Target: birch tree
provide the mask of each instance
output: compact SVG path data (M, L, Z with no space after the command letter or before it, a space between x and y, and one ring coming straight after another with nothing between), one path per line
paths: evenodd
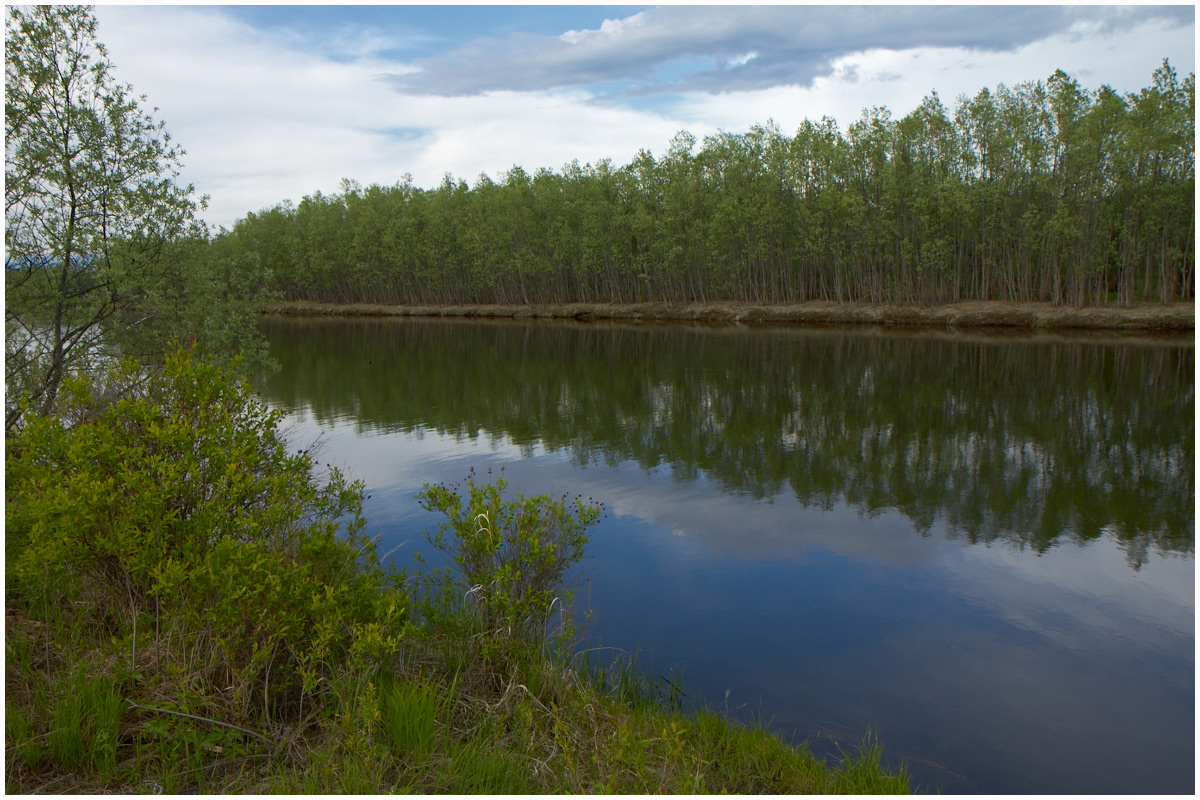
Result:
M172 242L204 232L194 215L198 205L191 187L176 184L182 151L143 107L130 86L116 82L106 50L96 37L97 22L89 6L36 6L26 9L10 8L6 24L5 136L6 342L6 429L11 429L27 409L51 414L64 376L93 367L107 324L139 325L137 306L156 290L156 278L172 265Z

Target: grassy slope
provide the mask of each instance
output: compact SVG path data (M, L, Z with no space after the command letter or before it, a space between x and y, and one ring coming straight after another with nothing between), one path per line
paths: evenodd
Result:
M11 607L6 618L6 791L10 793L152 792L159 785L168 793L621 793L906 793L909 787L905 775L880 769L878 747L869 746L833 768L760 729L746 728L708 710L689 715L655 697L632 668L590 679L542 657L525 658L502 666L480 657L469 626L416 630L390 664L372 674L343 670L332 688L338 699L331 710L298 731L286 727L249 736L199 720L147 711L179 693L188 675L153 676L160 642L139 644L137 674L130 673L119 650L122 637L97 636L85 616L56 615L50 627ZM142 708L131 707L125 698L134 693Z

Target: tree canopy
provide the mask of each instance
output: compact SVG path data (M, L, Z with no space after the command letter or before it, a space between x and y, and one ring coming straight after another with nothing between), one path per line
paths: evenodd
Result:
M1184 79L1165 60L1143 91L1123 96L1105 86L1091 92L1060 70L1048 79L961 96L951 111L934 92L902 120L883 108L868 109L843 132L834 120L807 121L790 137L769 121L742 134L722 132L701 141L681 131L661 158L645 150L622 168L606 161L529 173L515 166L497 182L482 174L472 187L449 174L437 189L417 189L409 177L391 186L345 183L336 195L317 194L247 215L224 237L232 251L261 256L287 299L391 304L682 301L724 300L771 303L813 300L921 303L972 299L1039 300L1078 305L1191 298L1194 291L1194 74Z
M87 8L75 6L36 6L27 10L11 8L6 23L6 156L5 197L7 358L9 376L19 378L19 388L47 413L53 406L62 380L98 342L101 324L118 316L149 288L151 275L162 269L165 244L197 229L193 188L176 185L182 151L142 107L129 86L116 83L104 46L96 39L96 20ZM5 418L10 426L19 410L11 405Z
M171 339L190 339L204 355L255 347L251 306L263 281L254 257L225 258L219 248L209 248L207 229L195 216L205 200L179 181L183 152L128 85L117 82L91 10L82 6L36 6L10 9L6 22L5 134L6 352L6 428L11 428L28 408L43 414L53 412L64 377L96 368L105 349L119 343L126 353L160 356L171 348Z

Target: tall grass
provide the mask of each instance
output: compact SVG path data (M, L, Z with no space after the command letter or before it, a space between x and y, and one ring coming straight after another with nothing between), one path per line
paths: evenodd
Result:
M435 687L419 681L401 681L390 675L381 677L380 694L383 730L396 755L403 758L418 760L426 756L435 749L438 727L438 717L447 711L451 695L442 693Z

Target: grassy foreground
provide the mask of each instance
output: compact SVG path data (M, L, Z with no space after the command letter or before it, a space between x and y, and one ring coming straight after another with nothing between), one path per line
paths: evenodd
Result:
M443 519L429 543L451 555L457 568L412 575L384 573L362 525L362 487L276 437L277 415L250 400L248 389L184 353L151 374L126 364L93 385L73 384L60 417L34 418L6 439L5 790L10 793L584 793L907 793L906 775L881 770L878 747L869 743L833 767L759 729L746 728L708 710L685 714L628 663L599 672L572 661L561 572L578 558L600 507L581 501L503 497L504 481L425 489L420 502Z
M687 716L629 682L623 690L542 659L501 669L481 658L469 637L429 630L412 637L390 663L372 671L346 669L329 687L335 696L318 717L294 728L228 714L181 716L173 712L203 701L189 685L196 675L160 678L153 674L167 642L152 640L137 671L129 671L109 642L90 637L83 619L58 618L53 632L21 611L6 617L6 793L101 793L256 793L353 794L404 793L645 793L908 794L907 777L880 769L878 746L869 746L833 768L759 729L745 727L708 710Z
M687 321L721 324L840 324L976 328L1007 328L1040 330L1194 331L1194 301L1170 303L1139 302L1131 306L1073 307L1041 302L968 301L924 306L814 301L790 305L752 304L725 302L681 304L662 303L523 305L454 305L396 306L369 304L329 304L297 301L270 305L266 313L290 316L326 316L371 317L401 316L424 317L535 318L642 321Z

